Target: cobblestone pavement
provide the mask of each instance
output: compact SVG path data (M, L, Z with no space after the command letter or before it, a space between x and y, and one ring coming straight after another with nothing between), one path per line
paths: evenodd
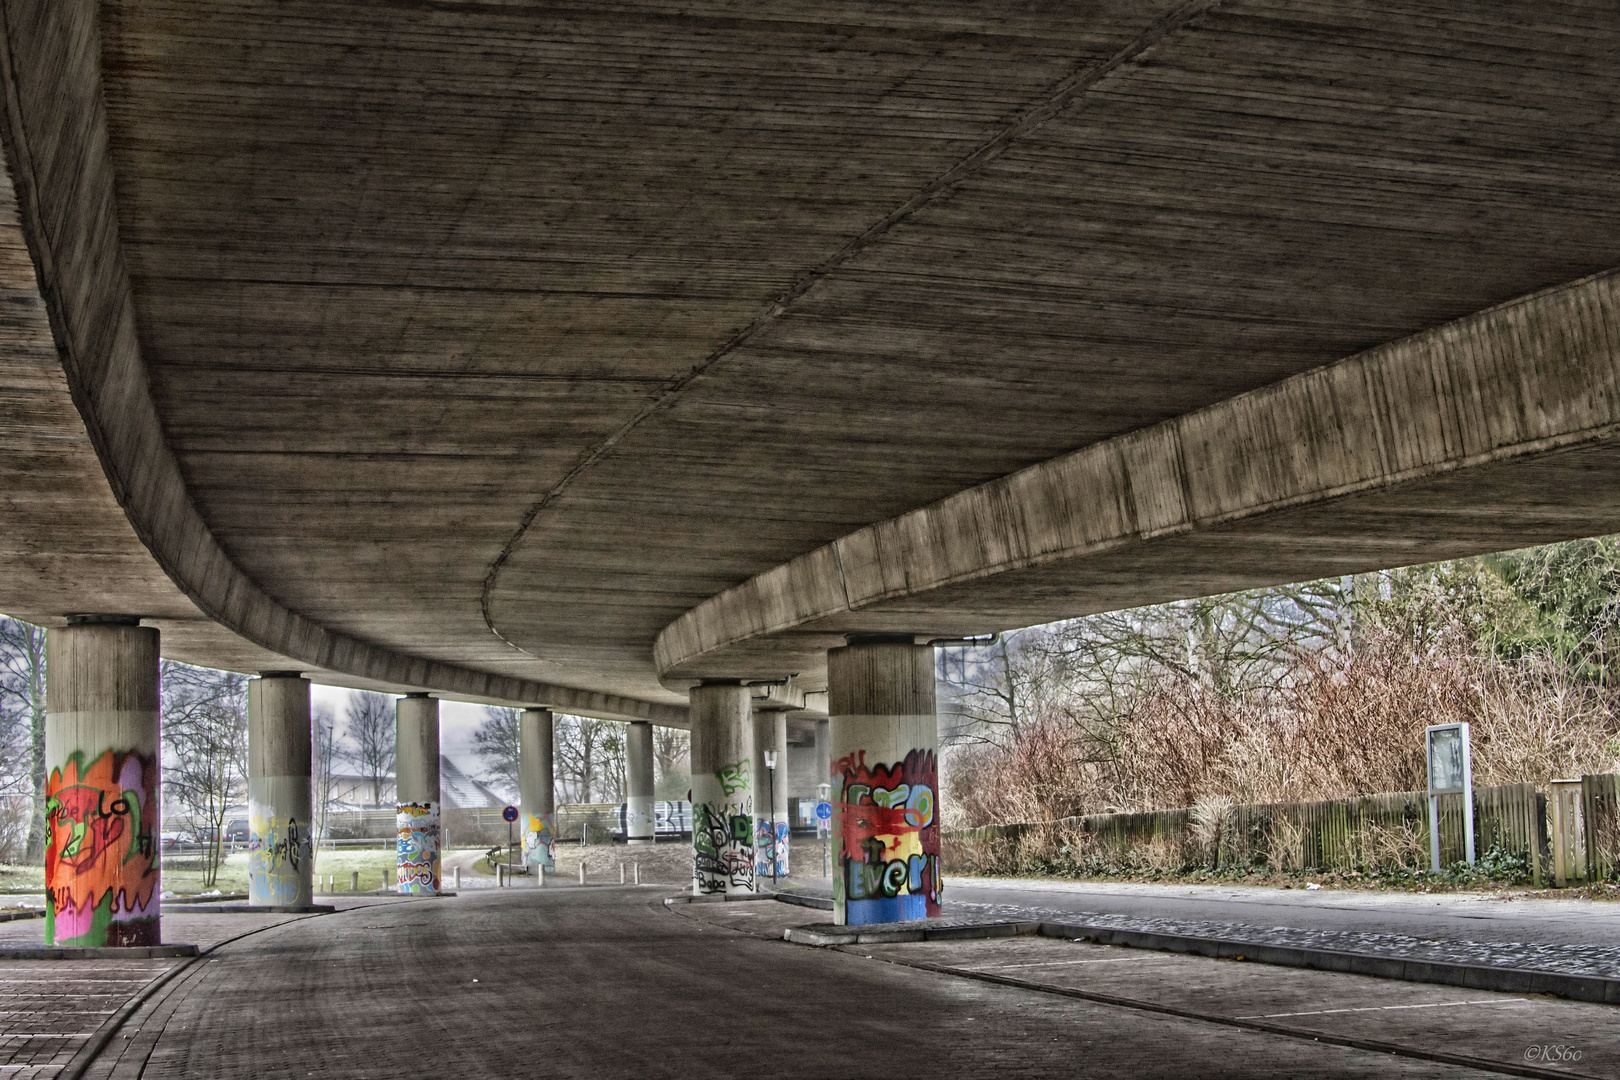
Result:
M0 962L0 1070L0 1076L26 1078L55 1076L77 1051L124 1002L179 962L172 960L141 961Z
M141 960L0 961L0 1080L55 1077L120 1007L175 968L188 964L185 959ZM240 913L192 913L168 909L163 918L165 941L194 943L205 949L243 934L304 919L310 916ZM43 944L44 919L0 923L0 945ZM385 898L356 898L345 903L351 907L400 902Z
M585 889L479 891L448 900L342 912L233 942L174 982L149 1051L125 1054L118 1068L147 1080L339 1077L350 1080L445 1072L467 1080L514 1077L627 1078L866 1078L921 1071L944 1080L1017 1077L1232 1078L1485 1076L1485 1071L1152 1013L795 945L681 917L660 902L667 889L607 886ZM765 901L689 908L780 909L802 920L813 912Z
M1223 938L1256 943L1327 949L1398 957L1620 978L1620 905L1581 901L1512 901L1477 895L1424 895L1339 892L1294 892L1271 888L1112 886L1077 883L948 878L945 909L948 914L1080 923L1120 929ZM825 880L796 882L797 892L829 896Z

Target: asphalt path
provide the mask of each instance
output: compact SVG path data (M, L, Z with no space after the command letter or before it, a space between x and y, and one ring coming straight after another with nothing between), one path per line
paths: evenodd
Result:
M1215 885L1164 885L954 877L945 880L945 909L950 914L1012 914L1016 912L1062 916L1097 914L1316 930L1398 935L1445 940L1524 942L1613 948L1620 945L1620 903L1571 899L1516 899L1489 893L1424 894L1323 889L1317 890ZM827 879L799 879L789 887L814 895L830 896Z

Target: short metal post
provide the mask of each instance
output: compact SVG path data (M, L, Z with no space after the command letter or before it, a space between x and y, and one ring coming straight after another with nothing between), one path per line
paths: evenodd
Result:
M579 866L579 884L582 886L586 884L586 868L584 860L582 856Z
M356 870L351 872L351 892L359 892L359 872ZM332 886L335 892L335 879Z
M622 885L626 884L626 870L624 862L621 861L619 865L620 877L620 884Z
M1437 872L1441 871L1440 839L1439 834L1438 797L1430 793L1429 800L1429 816L1432 871Z
M632 862L633 876L633 882L636 886L640 884L639 873L639 862Z
M453 869L453 874L454 888L459 890L461 886L461 867L458 866Z

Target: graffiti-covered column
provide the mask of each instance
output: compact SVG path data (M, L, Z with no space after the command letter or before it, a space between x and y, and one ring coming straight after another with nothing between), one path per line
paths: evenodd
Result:
M46 810L47 822L45 939L48 944L91 947L160 945L159 792L159 632L139 626L137 617L82 616L47 634Z
M940 834L937 809L937 728L932 648L907 638L856 638L828 654L831 776L834 838L833 889L835 925L855 925L923 918L940 914Z
M397 888L400 893L436 893L440 886L441 831L440 817L439 702L425 694L410 694L396 702L396 790L398 843Z
M248 767L249 827L249 903L306 908L313 903L310 683L298 673L266 672L249 684Z
M626 836L628 844L649 844L654 842L654 761L652 724L647 722L628 723L627 738L626 776L628 789L626 803Z
M754 742L748 689L739 682L707 682L691 689L689 702L695 892L702 894L755 893L756 889L753 841L754 790L751 763Z
M553 752L554 718L550 709L525 709L520 718L520 752L519 775L520 816L523 824L522 846L524 865L549 870L554 868L553 842L554 798Z
M756 874L763 883L773 877L772 856L775 856L774 876L780 878L788 875L788 843L789 837L787 764L787 722L785 712L778 710L759 710L753 716L754 743L753 770L755 791L754 840ZM775 761L774 773L768 764Z

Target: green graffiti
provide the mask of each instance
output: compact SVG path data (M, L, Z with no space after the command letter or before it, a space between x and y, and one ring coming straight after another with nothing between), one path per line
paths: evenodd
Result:
M749 761L743 760L716 771L714 775L721 786L724 794L731 795L739 791L750 789L752 785L750 765Z

